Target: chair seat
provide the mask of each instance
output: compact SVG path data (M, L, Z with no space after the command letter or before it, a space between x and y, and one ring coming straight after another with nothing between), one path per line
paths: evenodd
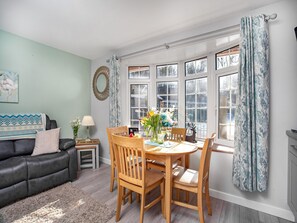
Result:
M163 177L164 179L164 174L161 172L153 170L146 170L145 175L146 173L145 183L147 187L148 185L148 187L152 185L161 180L162 180Z
M181 166L177 166L173 171L173 179L174 183L175 183L192 187L197 187L198 185L198 180L199 172L195 170L189 169L185 169L185 168Z

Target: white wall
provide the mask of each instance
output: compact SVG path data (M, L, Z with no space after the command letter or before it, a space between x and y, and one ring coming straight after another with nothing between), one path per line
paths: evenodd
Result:
M107 137L106 132L106 128L109 127L109 98L103 101L98 100L95 96L93 92L93 90L91 90L91 114L94 120L95 124L95 128L91 128L92 132L90 133L92 137L101 139L100 140L100 148L99 152L100 156L100 161L110 164L109 157L109 149ZM111 54L106 56L106 58L97 59L92 61L91 70L91 81L93 81L93 78L96 71L100 66L106 66L110 65L106 62L106 59L110 57Z
M278 13L278 18L274 21L269 21L270 37L271 87L271 101L270 162L269 181L268 190L263 193L252 193L242 192L232 185L232 154L213 153L211 164L211 192L213 196L278 216L292 221L294 218L287 204L287 161L288 155L286 130L293 128L297 128L297 102L296 98L297 70L297 42L293 31L297 20L297 1L293 0L286 0L248 12L242 13L213 24L198 28L187 30L157 39L130 47L118 52L119 56L127 52L145 48L151 45L163 43L171 41L175 38L182 38L213 30L224 28L239 23L239 17L248 15L267 14ZM100 138L101 142L101 155L106 162L109 159L107 137L104 129L108 126L108 99L102 102L98 101L92 93L91 104L91 111L96 123L96 129L93 135ZM104 58L92 61L92 79L96 69L100 66L106 65L105 59L110 56L108 55ZM199 152L191 157L191 163L195 169L198 166ZM122 98L128 90L124 83L122 83L121 96ZM120 75L127 75L124 71Z

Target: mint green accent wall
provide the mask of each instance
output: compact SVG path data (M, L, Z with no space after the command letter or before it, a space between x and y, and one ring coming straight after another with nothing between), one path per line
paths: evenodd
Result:
M0 113L14 113L37 112L43 112L49 115L50 119L55 119L61 129L61 137L72 137L72 130L69 122L73 119L78 116L82 119L83 115L90 114L90 91L91 87L90 80L90 73L91 61L87 59L26 39L0 30L0 70L7 70L19 73L19 104L5 103L0 103ZM83 130L79 134L84 135Z

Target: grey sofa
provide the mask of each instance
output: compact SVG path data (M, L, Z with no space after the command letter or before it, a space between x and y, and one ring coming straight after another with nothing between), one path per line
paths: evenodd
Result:
M35 145L35 139L20 139L18 140L12 140L0 141L0 208L15 201L41 192L69 181L74 181L77 177L77 155L75 147L75 141L71 139L60 139L60 145L59 145L61 152L58 153L46 154L35 156L31 156ZM47 115L46 129L49 130L57 127L56 121L50 120Z

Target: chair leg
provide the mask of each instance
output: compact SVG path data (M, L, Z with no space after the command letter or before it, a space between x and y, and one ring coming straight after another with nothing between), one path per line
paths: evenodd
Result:
M210 215L212 215L211 199L210 200L209 189L209 183L207 180L205 187L205 192L206 204L208 211L208 215L212 216Z
M114 165L111 165L110 181L110 192L113 192L115 177L115 170Z
M122 204L125 205L126 203L126 197L124 197L126 194L126 188L123 188L123 195Z
M146 193L145 195L144 190L142 193L141 200L140 215L140 221L138 222L143 223L144 213L145 202L146 198Z
M123 195L123 190L124 188L122 186L118 185L118 191L117 206L116 217L116 221L117 223L120 219L121 206Z
M132 204L132 190L129 196L129 203Z
M198 193L197 196L198 212L200 223L204 223L204 219L203 206L203 193L199 194L201 193Z
M163 217L165 217L165 211L164 207L165 193L164 194L165 185L163 181L160 185L160 193L162 197L161 202L161 208Z
M136 193L136 199L139 204L140 202L140 194Z

